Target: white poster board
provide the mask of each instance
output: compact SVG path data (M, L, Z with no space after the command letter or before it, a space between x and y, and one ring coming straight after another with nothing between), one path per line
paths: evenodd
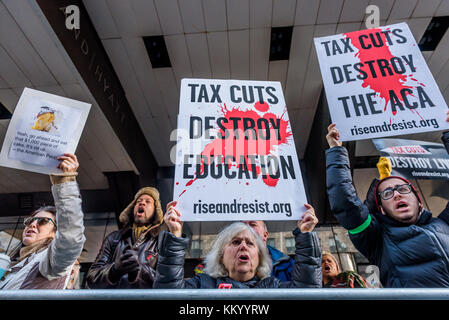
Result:
M45 174L62 172L55 167L60 163L56 158L65 153L75 153L76 148L87 118L91 105L86 103L47 93L28 88L25 88L15 109L7 131L0 155L0 165L8 167Z
M302 177L281 85L277 82L195 79L183 79L181 83L180 104L178 123L174 199L183 214L182 221L224 221L247 220L298 220L305 211L304 204L307 203Z
M449 124L445 120L448 107L425 61L407 24L404 22L393 25L318 38L314 39L332 121L339 129L342 141L347 141L449 129Z

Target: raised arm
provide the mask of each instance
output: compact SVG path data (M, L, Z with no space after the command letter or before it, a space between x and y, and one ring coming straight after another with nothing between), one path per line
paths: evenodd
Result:
M328 128L327 140L330 148L326 150L326 175L327 191L331 210L341 225L348 230L350 237L356 248L370 260L374 264L379 258L379 251L382 245L381 238L381 231L375 216L370 214L368 209L359 198L353 185L348 154L346 149L339 140L339 132L333 123Z
M185 252L188 247L189 239L185 238L182 238L182 227L181 214L177 208L176 210L176 202L172 202L167 205L167 211L164 217L164 221L170 231L162 231L159 236L158 242L159 256L154 284L153 288L179 288L194 287L184 280L184 272Z
M285 286L299 288L314 288L322 286L321 257L321 252L319 240L317 233L313 231L318 221L312 206L305 204L307 210L300 221L298 221L298 227L293 232L296 244L295 257L295 262L292 273L292 281L283 283L282 282L281 287Z
M448 202L445 209L440 213L439 218L443 219L445 222L449 224L449 202ZM448 153L449 155L449 131L445 131L447 132L443 132L442 139L443 142ZM449 111L447 111L446 116L447 116L446 121L449 122Z
M81 199L78 185L76 181L77 171L79 164L76 156L72 154L67 153L57 159L61 162L58 166L63 172L60 174L50 176L52 184L52 192L55 203L57 227L56 235L47 252L46 258L40 263L39 268L40 273L48 279L51 280L67 275L73 265L82 252L83 246L85 241L83 219L83 214L81 206Z

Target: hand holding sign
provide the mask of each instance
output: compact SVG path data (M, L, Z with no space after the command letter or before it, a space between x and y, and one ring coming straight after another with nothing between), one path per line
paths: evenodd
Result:
M342 142L340 140L340 134L337 128L336 129L336 124L332 123L334 124L329 125L328 129L328 133L326 136L326 138L330 148L332 148L336 146L341 146L342 144Z
M57 168L62 170L64 172L76 172L79 166L79 164L76 155L70 153L66 153L62 156L57 157L57 158L60 162Z
M385 157L380 157L378 163L376 164L379 174L379 180L381 180L391 175L392 167L391 163L389 159Z
M182 227L183 223L180 218L181 218L181 214L178 209L175 208L177 201L173 201L167 204L167 211L165 215L164 216L164 221L168 227L170 232L175 236L177 237L181 237L182 233Z
M299 220L297 224L302 233L305 233L312 232L318 222L318 218L316 217L314 209L311 205L307 204L303 204L307 209L302 218L302 220Z

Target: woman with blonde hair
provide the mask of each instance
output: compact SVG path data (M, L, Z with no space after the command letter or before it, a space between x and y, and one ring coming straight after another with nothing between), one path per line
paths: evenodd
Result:
M154 288L269 288L292 287L321 287L322 278L320 265L321 255L317 234L313 230L318 221L312 208L306 211L302 220L298 221L298 227L293 233L296 238L295 264L292 275L292 281L282 282L277 278L270 276L272 264L264 243L252 228L241 222L234 222L219 233L211 250L205 259L206 266L203 273L198 274L190 279L184 281L184 263L185 251L188 246L189 240L181 237L182 223L180 219L181 215L173 203L170 203L164 220L169 230L162 233L159 239L159 258Z
M339 265L336 258L332 254L328 252L323 252L322 257L322 267L323 287L334 288L368 288L369 286L365 279L360 275L353 271L349 271L341 272Z

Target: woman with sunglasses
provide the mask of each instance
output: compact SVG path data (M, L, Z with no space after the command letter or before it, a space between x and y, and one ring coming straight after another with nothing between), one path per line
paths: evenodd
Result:
M60 162L58 166L62 173L49 175L52 185L52 192L56 207L50 206L42 207L34 211L24 222L25 227L22 234L22 242L20 248L12 255L10 269L5 275L4 280L0 282L0 289L64 289L67 285L74 264L81 253L85 240L84 234L83 217L81 206L81 200L78 185L76 181L77 171L79 165L76 155L67 153L57 158Z

